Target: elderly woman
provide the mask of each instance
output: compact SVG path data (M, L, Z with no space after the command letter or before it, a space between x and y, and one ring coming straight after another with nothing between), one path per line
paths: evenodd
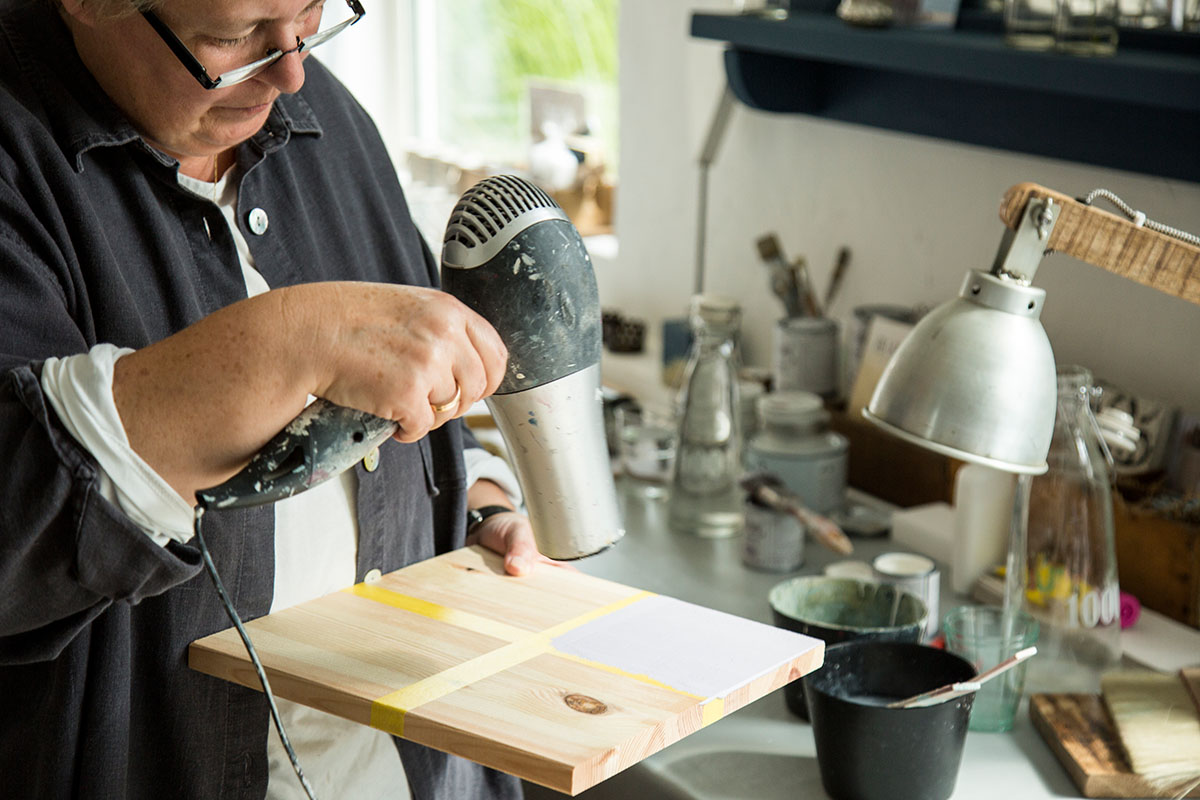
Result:
M202 567L192 528L195 492L229 478L314 395L398 421L397 436L339 479L278 504L205 515L205 539L241 616L253 618L464 544L468 507L509 505L516 492L510 472L477 447L455 418L497 387L505 367L505 347L487 322L436 288L436 264L413 224L387 154L368 116L308 52L363 16L356 0L0 0L0 493L0 778L6 798L249 798L302 796L300 786L270 724L265 695L188 670L187 644L229 624ZM517 797L518 782L468 762L280 701L284 721L311 783L329 797ZM517 513L493 513L470 532L505 556L508 572L521 575L539 560L527 519Z

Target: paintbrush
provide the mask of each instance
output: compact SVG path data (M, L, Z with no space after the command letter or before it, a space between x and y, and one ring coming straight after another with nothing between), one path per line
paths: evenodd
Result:
M840 288L849 265L850 257L850 251L848 247L843 246L839 250L829 284L828 284L823 302L824 309L828 311Z
M905 708L924 707L938 704L979 690L984 683L996 677L1036 654L1038 648L1031 646L1020 651L991 668L978 674L969 681L950 684L901 700L888 704L887 708Z
M783 254L781 246L775 234L771 233L759 238L755 243L761 259L771 270L770 283L772 291L784 305L786 314L789 318L805 316L806 310L801 301L801 289L797 282L797 274L789 266Z
M1186 669L1179 675L1142 671L1118 671L1105 674L1101 679L1101 692L1132 770L1163 795L1168 792L1174 797L1183 797L1200 783L1200 715L1189 692L1189 675Z
M840 555L850 555L853 551L853 545L838 525L826 517L818 514L805 507L797 496L786 489L780 479L766 473L754 473L741 478L741 485L754 501L774 510L791 515L801 522L822 544Z
M802 255L792 262L791 271L807 316L818 317L824 316L810 278L806 260Z

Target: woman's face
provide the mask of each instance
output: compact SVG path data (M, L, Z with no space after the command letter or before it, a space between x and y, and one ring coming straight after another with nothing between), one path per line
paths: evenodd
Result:
M76 3L64 3L80 56L111 99L125 112L141 134L158 147L186 164L211 163L212 157L248 139L262 127L277 96L298 91L304 82L303 52L286 55L258 75L231 87L206 90L192 76L140 13L113 20L92 20ZM324 0L167 0L156 13L213 77L262 58L269 50L289 50L319 27Z

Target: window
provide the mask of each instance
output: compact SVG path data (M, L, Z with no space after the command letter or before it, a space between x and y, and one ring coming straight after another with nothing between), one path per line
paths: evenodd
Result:
M584 234L604 232L611 227L611 196L617 173L617 0L389 0L371 4L359 29L373 29L369 39L358 30L329 45L319 56L349 85L378 122L401 173L419 224L430 241L438 241L452 204L467 187L488 174L516 171L532 178L553 194Z

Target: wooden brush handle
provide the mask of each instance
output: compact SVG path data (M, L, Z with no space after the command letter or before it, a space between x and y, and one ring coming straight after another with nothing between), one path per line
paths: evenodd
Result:
M830 549L842 555L850 555L853 551L853 545L844 532L831 520L810 510L788 497L768 486L763 485L754 489L754 496L774 509L791 514L810 530L821 543Z
M1177 297L1200 304L1200 248L1171 236L1138 226L1131 221L1034 183L1022 183L1009 188L1001 202L1000 217L1008 228L1016 230L1030 199L1051 198L1063 207L1045 248L1060 252Z

